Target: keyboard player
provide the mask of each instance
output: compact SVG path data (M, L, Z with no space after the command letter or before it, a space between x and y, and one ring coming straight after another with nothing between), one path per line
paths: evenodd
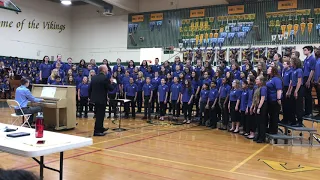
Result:
M29 123L32 124L33 124L33 114L40 112L42 112L42 107L40 106L28 106L28 103L29 101L37 103L44 101L43 99L36 98L33 96L28 88L30 83L29 84L29 80L25 78L22 78L20 82L21 82L21 86L19 86L16 90L15 96L15 100L19 103L24 114L32 114L29 119ZM22 113L18 107L17 108L16 106L15 111L17 115L22 115Z

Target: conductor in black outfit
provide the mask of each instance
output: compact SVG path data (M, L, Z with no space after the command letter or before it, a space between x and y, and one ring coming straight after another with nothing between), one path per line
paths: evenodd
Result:
M105 112L107 101L107 97L108 91L112 91L114 87L110 84L113 83L113 78L108 79L106 76L107 72L108 74L108 69L106 65L102 65L100 66L99 67L99 75L93 76L89 88L89 93L90 101L95 104L96 116L96 118L94 130L94 136L102 136L106 135L105 131L109 130L105 128L103 126L104 122Z

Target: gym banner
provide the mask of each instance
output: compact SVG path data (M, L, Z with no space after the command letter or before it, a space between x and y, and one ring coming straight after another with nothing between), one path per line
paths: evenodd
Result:
M194 10L190 10L190 18L203 17L205 16L205 9L198 9Z
M286 1L278 1L278 10L291 9L296 9L297 7L297 0L288 0Z
M238 5L234 6L228 6L228 12L229 16L231 14L243 14L244 12L244 5Z
M133 15L132 18L132 22L143 22L144 20L144 15Z
M163 13L153 13L152 15L151 13L150 20L151 21L162 21L163 19Z

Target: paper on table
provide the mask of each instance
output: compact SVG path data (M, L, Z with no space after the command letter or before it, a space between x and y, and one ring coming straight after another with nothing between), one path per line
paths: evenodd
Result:
M61 141L59 142L48 139L31 139L33 140L24 141L23 144L35 147L46 147L58 145L67 144L71 142L69 141ZM40 140L44 140L46 142L43 144L38 144L36 143Z
M56 91L56 87L43 87L41 94L41 97L55 98L54 97Z

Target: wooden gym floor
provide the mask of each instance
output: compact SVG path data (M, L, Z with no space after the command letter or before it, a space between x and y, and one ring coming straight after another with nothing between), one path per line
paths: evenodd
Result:
M244 138L238 134L232 134L224 131L214 130L202 127L198 127L194 124L178 126L171 125L166 121L161 125L150 125L138 117L134 120L130 119L123 121L124 126L128 131L118 133L108 130L109 134L104 137L93 137L94 142L92 146L65 152L64 180L126 180L130 179L145 180L155 180L168 179L173 180L192 179L197 180L201 179L220 180L224 179L237 180L255 180L259 179L266 180L312 180L319 179L320 173L320 147L274 146L267 144L257 144ZM31 159L0 152L0 167L7 169L24 169L39 173L39 166ZM92 137L94 121L92 117L88 119L77 119L78 125L76 129L62 132L63 133L86 137ZM46 165L58 168L59 164L59 158L58 153L45 157ZM1 115L0 122L5 123L11 123L10 112L3 104L0 110ZM58 180L58 173L45 170L45 180ZM105 127L113 128L118 126L109 120L105 120Z

